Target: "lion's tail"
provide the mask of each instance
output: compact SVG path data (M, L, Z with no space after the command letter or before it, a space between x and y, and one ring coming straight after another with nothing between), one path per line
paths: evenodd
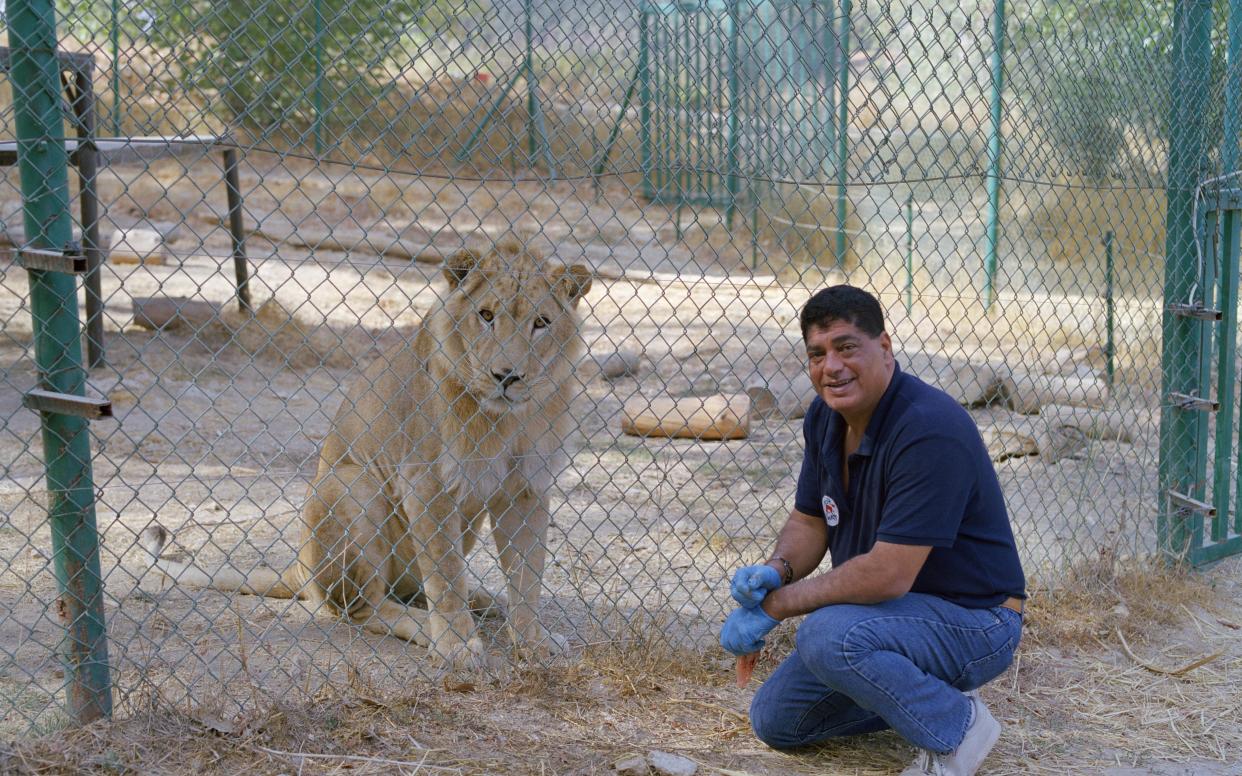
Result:
M196 564L192 558L187 561L162 556L170 537L165 528L153 523L142 532L140 540L152 566L178 584L203 588L283 599L307 598L303 588L300 567L297 561L281 573L262 566L243 572L229 563L215 570L206 570Z

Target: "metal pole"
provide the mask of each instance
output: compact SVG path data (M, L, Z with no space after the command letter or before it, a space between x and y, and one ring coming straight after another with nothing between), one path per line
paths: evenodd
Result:
M1206 168L1207 103L1209 92L1212 13L1211 0L1177 0L1174 7L1172 58L1170 134L1167 193L1165 299L1171 303L1192 302L1197 280L1194 211L1195 192ZM1196 472L1195 447L1198 426L1203 420L1200 410L1177 408L1168 398L1174 391L1196 397L1206 386L1197 385L1199 356L1199 321L1172 313L1166 303L1162 328L1162 409L1160 425L1160 452L1158 510L1158 539L1162 552L1171 559L1182 559L1188 549L1190 521L1184 512L1171 505L1169 491L1192 492L1199 477Z
M113 102L112 107L112 132L114 136L120 136L120 115L121 101L119 71L119 0L111 0L111 49L112 69L111 74Z
M1237 325L1239 278L1239 251L1240 225L1237 210L1225 210L1222 219L1221 244L1221 287L1219 307L1224 313L1219 337L1217 394L1221 407L1216 422L1217 433L1216 446L1218 453L1215 458L1213 502L1217 508L1217 515L1212 524L1211 538L1218 543L1226 538L1229 526L1232 453L1236 454L1233 426L1236 396L1236 373ZM1242 0L1230 0L1228 24L1228 48L1225 90L1224 136L1221 151L1223 172L1228 175L1238 172L1240 122L1238 113L1242 108L1242 18ZM1242 511L1234 507L1234 531L1242 534ZM1228 180L1226 188L1236 189L1242 186L1242 181L1235 177ZM1238 505L1242 506L1242 488L1236 494Z
M100 220L97 182L98 168L98 153L94 143L96 135L96 106L92 83L93 67L89 65L74 71L73 110L76 118L78 143L77 160L83 251L89 270L85 279L87 362L89 370L104 366L105 356L103 326L103 301L101 287L101 270L104 258L99 226Z
M913 246L913 196L912 191L907 198L906 207L906 305L906 311L908 315L912 312L912 293L914 281Z
M737 208L738 190L738 142L740 105L739 60L739 25L738 0L731 0L728 7L729 38L728 73L729 104L728 111L727 182L728 202L726 218L726 227L731 233Z
M67 714L80 725L111 713L111 695L89 437L86 418L45 411L41 415L54 571L60 595L55 609L66 628L64 650ZM26 234L31 246L62 252L70 246L72 231L55 25L54 0L10 0L7 10L18 155ZM42 389L83 396L86 374L83 370L75 279L60 272L33 270L29 272L35 357Z
M1105 287L1106 309L1106 338L1105 345L1106 367L1106 381L1109 389L1113 388L1115 371L1115 341L1114 336L1115 328L1114 269L1114 255L1113 251L1114 235L1113 231L1107 231L1104 239L1105 255Z
M840 37L839 96L838 110L837 209L837 226L835 246L835 260L838 268L843 268L845 263L847 207L846 187L847 181L849 101L849 42L850 20L852 9L851 0L842 0L841 7Z
M252 314L253 310L248 282L248 265L245 245L237 151L236 148L228 148L223 153L227 194L228 211L239 311Z
M644 2L640 8L639 66L638 71L639 82L640 128L640 164L642 171L645 195L650 196L654 189L651 178L653 161L652 156L652 105L651 74L648 68L650 52L650 41L648 36L658 34L658 17L651 20L657 22L649 29L648 24L649 17L654 13Z
M528 165L533 168L536 160L536 132L534 120L537 103L534 90L533 61L533 37L532 4L531 0L525 0L523 4L524 18L524 33L525 47L522 71L524 72L527 86L527 107Z
M988 212L985 269L984 308L990 311L993 298L997 262L1001 155L1002 140L1001 136L1003 77L1004 68L1003 55L1005 32L1005 0L995 0L993 23L992 89L991 104L991 128L988 147L989 167L987 178Z
M314 0L314 50L315 72L313 91L313 109L314 113L313 122L314 151L316 158L321 158L323 153L322 134L323 106L322 86L324 75L324 48L323 44L324 24L322 9L322 0Z
M600 184L599 180L607 166L612 149L620 133L621 124L625 121L635 91L638 84L645 76L642 71L645 67L644 48L640 45L640 56L638 69L626 89L617 119L613 126L605 143L598 161L593 169L594 187L598 198L600 191ZM640 18L640 38L645 34L646 16Z

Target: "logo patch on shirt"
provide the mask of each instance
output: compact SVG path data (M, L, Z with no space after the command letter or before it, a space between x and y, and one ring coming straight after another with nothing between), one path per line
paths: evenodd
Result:
M824 514L828 526L834 526L838 525L840 517L838 506L832 498L827 495L823 495L821 504Z

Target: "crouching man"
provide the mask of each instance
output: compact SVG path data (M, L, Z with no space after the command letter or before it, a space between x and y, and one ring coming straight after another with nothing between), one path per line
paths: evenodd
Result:
M878 300L861 289L841 284L816 293L801 311L801 326L816 394L804 419L805 450L794 506L768 562L736 571L730 593L740 605L723 624L721 646L739 656L759 651L765 635L783 619L807 614L796 633L796 648L756 693L750 709L754 733L772 748L793 748L839 737L892 728L920 750L905 774L974 775L1000 735L1000 727L975 690L1008 668L1020 639L1026 583L997 477L973 419L949 395L899 370ZM826 552L831 554L831 570L814 575Z

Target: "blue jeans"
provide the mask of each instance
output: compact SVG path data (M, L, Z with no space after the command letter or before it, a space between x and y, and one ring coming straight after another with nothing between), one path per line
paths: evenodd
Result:
M1021 616L1008 608L968 609L932 595L909 593L900 598L873 605L832 605L810 613L796 632L796 649L758 690L751 704L751 721L756 736L773 748L786 749L819 742L832 738L892 728L917 747L945 753L956 749L963 739L969 718L969 701L962 692L975 689L1001 674L1010 665L1021 634Z

